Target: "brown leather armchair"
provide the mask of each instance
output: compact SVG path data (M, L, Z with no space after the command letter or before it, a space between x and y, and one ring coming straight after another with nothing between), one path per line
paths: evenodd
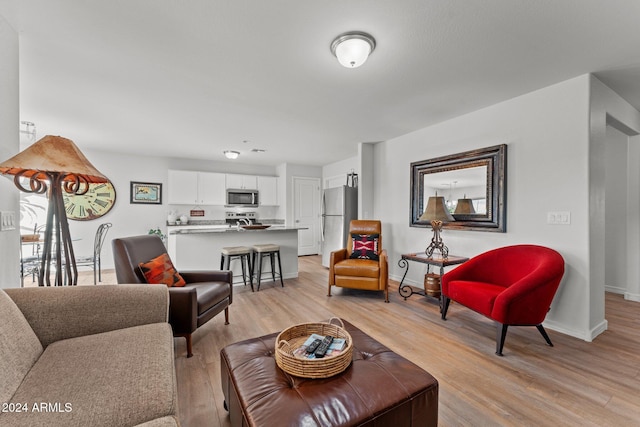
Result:
M385 302L389 303L388 294L388 260L386 250L382 249L381 222L376 220L351 220L346 248L331 252L328 291L328 296L331 296L331 287L335 286L349 288L380 291L384 291ZM352 239L352 234L368 235L378 234L378 245L377 250L378 260L351 258L353 250Z
M172 327L174 336L185 337L187 342L187 357L192 357L192 333L219 313L224 310L225 314L225 324L229 323L228 307L232 302L232 271L191 271L179 273L187 283L184 287L169 287L169 294L170 299L169 308L169 322ZM147 283L139 265L167 252L161 239L155 235L144 235L131 237L113 239L112 244L116 274L118 284L141 283Z

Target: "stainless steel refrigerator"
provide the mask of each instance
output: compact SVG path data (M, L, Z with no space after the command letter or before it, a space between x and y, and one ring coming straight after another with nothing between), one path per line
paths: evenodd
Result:
M357 219L358 209L358 193L355 187L342 186L342 187L331 188L324 190L322 206L322 265L329 268L330 255L332 251L345 247L348 234L350 220Z

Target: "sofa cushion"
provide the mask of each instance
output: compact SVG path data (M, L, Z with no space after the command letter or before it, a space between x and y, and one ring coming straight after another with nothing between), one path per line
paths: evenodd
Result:
M379 260L379 234L360 234L352 233L351 235L352 245L350 258L355 259Z
M139 266L148 284L164 284L170 287L181 287L185 286L186 282L174 267L168 254L164 253L147 262L139 263Z
M62 410L50 412L4 413L0 415L0 425L25 426L117 426L134 425L175 414L177 405L172 332L168 323L155 323L59 341L49 345L27 375L11 400L15 402L46 402L57 403Z
M506 289L505 287L489 283L474 281L454 280L449 282L448 287L448 297L488 317L492 316L491 315L495 300L498 295Z
M378 261L362 259L347 259L334 264L334 272L336 276L352 276L376 278L377 280L380 276L380 265Z
M43 347L20 310L4 291L0 291L0 403L9 401L29 371L43 351Z

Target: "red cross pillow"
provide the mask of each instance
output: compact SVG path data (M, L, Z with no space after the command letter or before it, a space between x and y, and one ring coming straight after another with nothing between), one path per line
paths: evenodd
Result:
M379 260L379 234L351 234L352 244L352 248L350 258L355 259L365 259L377 261Z
M177 272L168 255L165 253L145 263L140 263L139 267L146 279L147 283L152 284L164 284L170 287L182 287L186 285L186 283L182 276Z

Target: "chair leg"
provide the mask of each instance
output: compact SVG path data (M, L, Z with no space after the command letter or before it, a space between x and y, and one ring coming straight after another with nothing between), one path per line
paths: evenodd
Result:
M540 325L536 325L536 326L538 330L541 334L549 346L553 347L553 345L547 333L542 324L538 324Z
M270 263L271 265L271 270L272 280L275 284L275 254L276 253L272 252L270 253L269 254Z
M261 253L256 256L258 264L257 273L256 278L257 276L257 287L256 291L259 291L261 282L262 267L263 261L263 254ZM254 268L255 270L255 266L254 264Z
M187 358L189 358L193 356L192 347L192 334L185 334L185 336L187 347Z
M332 296L331 291L331 289L332 287L330 283L328 286L328 291L327 296L330 297Z
M443 295L441 295L442 301L441 318L442 320L446 320L446 316L450 303L450 298L447 297Z
M281 262L280 252L279 251L276 253L278 260L278 266L280 278L281 283L281 287L284 287L283 279L282 275L282 271Z
M247 282L246 281L246 269L245 265L246 257L248 255L240 255L240 261L242 270L242 274L244 286L246 286Z
M229 307L227 306L224 311L225 313L225 325L228 325L229 323Z
M250 253L246 255L246 261L249 274L249 281L251 288L252 292L254 292L253 279L253 273L252 258L252 254Z
M496 349L496 355L501 356L503 356L502 352L507 332L508 326L509 325L499 323L497 324Z

